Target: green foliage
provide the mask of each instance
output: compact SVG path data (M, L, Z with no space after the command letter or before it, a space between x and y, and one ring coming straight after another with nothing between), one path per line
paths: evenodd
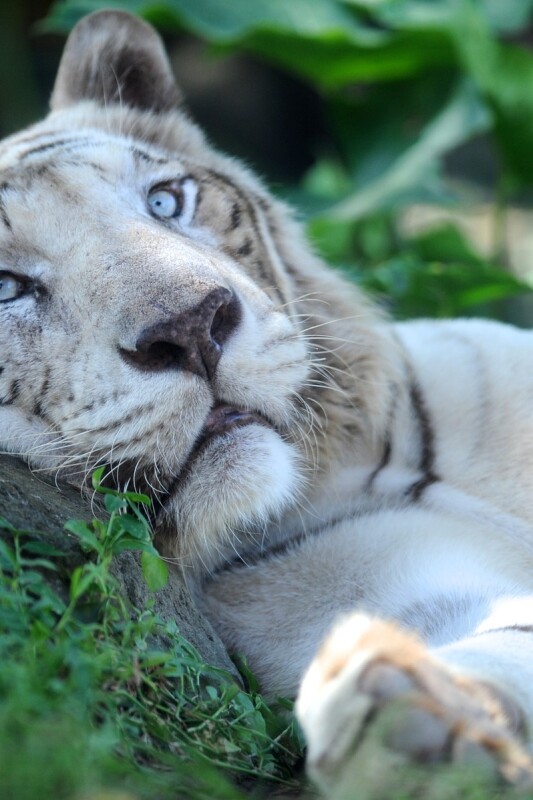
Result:
M470 246L455 226L448 224L433 228L415 238L400 237L387 215L375 215L356 224L341 224L319 219L310 224L310 233L330 260L377 298L398 319L409 319L419 316L446 318L456 316L501 316L502 302L510 297L530 294L530 286L494 264L480 257Z
M147 498L100 488L98 474L94 483L105 495L110 516L108 521L71 522L65 527L77 537L90 559L71 573L69 593L62 591L59 576L65 554L25 531L16 531L2 518L0 526L9 532L12 545L0 538L0 771L3 797L13 800L69 800L73 798L114 797L112 790L123 800L163 798L242 800L244 794L232 783L236 775L253 775L256 780L295 786L290 771L302 749L286 705L267 705L255 689L246 694L227 673L205 664L195 649L182 638L174 625L157 618L149 609L142 612L127 607L109 570L114 556L126 549L143 549L142 557L150 557L144 570L154 591L166 580L166 567L151 545L149 528L138 508ZM169 649L156 645L163 637Z
M316 163L299 187L286 187L283 193L309 217L311 234L320 233L315 242L327 257L335 250L337 262L352 266L349 273L369 288L388 293L389 306L401 315L488 313L500 316L505 306L488 302L524 293L526 287L506 274L502 215L495 222L493 258L449 259L438 251L439 237L433 239L433 251L429 262L411 242L403 242L397 213L414 203L430 203L461 211L470 200L457 184L451 185L442 170L443 159L451 150L481 134L489 136L499 157L499 177L492 191L500 212L515 190L530 186L533 175L533 54L507 39L519 36L532 22L533 0L289 0L194 0L115 0L113 6L139 13L166 31L187 30L211 43L221 52L241 47L303 78L322 94L335 136L335 148L318 154ZM352 245L362 226L381 224L384 218L395 233L396 251L384 260L361 261ZM107 0L58 0L44 24L49 29L67 31L84 14L108 5Z

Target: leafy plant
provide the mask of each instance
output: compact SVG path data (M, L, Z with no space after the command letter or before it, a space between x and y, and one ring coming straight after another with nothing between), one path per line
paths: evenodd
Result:
M143 495L123 494L100 486L101 472L93 478L96 489L104 493L110 519L67 523L66 527L79 541L89 559L71 573L68 593L62 591L58 578L64 553L26 531L16 531L2 518L0 524L7 536L0 540L0 769L3 796L16 800L39 797L48 800L100 796L97 792L120 789L129 798L225 798L235 800L245 797L232 780L237 776L254 775L254 780L296 786L291 770L301 753L301 742L289 714L290 704L267 704L255 689L245 693L228 673L205 664L195 649L181 637L175 626L158 618L149 609L141 612L127 606L110 571L112 559L125 549L142 550L142 557L149 556L144 569L155 591L163 581L165 567L151 544L148 526L138 508L148 500ZM154 644L157 634L168 642L168 649L160 650Z

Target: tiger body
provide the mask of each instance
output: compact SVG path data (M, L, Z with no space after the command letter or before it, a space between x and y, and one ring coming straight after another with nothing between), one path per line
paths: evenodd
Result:
M473 748L484 753L510 781L533 775L527 751L533 714L533 495L532 334L493 322L474 321L390 323L353 287L324 267L309 248L285 206L273 199L248 169L213 150L183 109L158 38L146 25L120 12L101 12L82 21L68 41L47 120L0 143L0 441L4 449L24 456L32 465L81 484L99 464L108 464L113 483L147 491L154 500L154 528L166 553L178 561L198 600L231 650L246 654L266 693L299 695L298 712L309 742L309 770L328 797L349 797L361 766L358 756L376 713L402 700L408 708L400 744L384 745L384 762L459 759Z
M356 608L371 615L394 620L419 632L432 647L442 647L481 630L530 623L533 554L530 461L533 431L525 412L533 387L529 366L531 334L495 323L473 321L419 322L391 325L391 352L401 355L405 379L392 388L385 432L373 442L353 440L351 458L358 462L327 474L309 499L309 514L303 508L286 514L278 528L268 534L262 555L241 553L246 567L224 568L210 586L209 611L234 651L247 653L260 678L278 694L294 694L310 661L338 617ZM523 391L507 393L518 374ZM521 495L521 511L517 514L510 497ZM511 601L508 621L503 610L505 597ZM514 648L504 648L511 659Z

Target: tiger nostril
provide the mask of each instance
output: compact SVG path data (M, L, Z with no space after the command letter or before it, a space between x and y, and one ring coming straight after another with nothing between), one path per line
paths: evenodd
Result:
M210 337L214 344L221 346L226 342L232 332L238 327L241 317L241 307L239 302L235 295L232 295L228 301L221 304L218 308L213 318L210 329Z
M126 362L144 371L155 372L173 369L189 371L207 380L212 380L223 351L223 346L231 334L239 325L241 317L241 305L236 295L227 288L219 287L206 295L199 304L174 316L156 323L144 329L138 336L134 350L121 349L120 353Z
M186 364L187 360L186 350L182 347L171 342L161 341L157 341L150 345L145 351L146 363L150 364L150 368L156 371L175 368L179 368Z

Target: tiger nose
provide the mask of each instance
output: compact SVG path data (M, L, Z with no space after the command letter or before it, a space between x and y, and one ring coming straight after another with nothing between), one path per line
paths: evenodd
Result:
M127 362L144 371L157 372L174 369L185 370L195 374L206 380L212 380L223 351L224 344L238 326L241 318L241 306L239 300L231 290L223 287L218 287L205 296L199 304L171 318L160 321L144 329L137 338L134 350L121 350L121 354Z

